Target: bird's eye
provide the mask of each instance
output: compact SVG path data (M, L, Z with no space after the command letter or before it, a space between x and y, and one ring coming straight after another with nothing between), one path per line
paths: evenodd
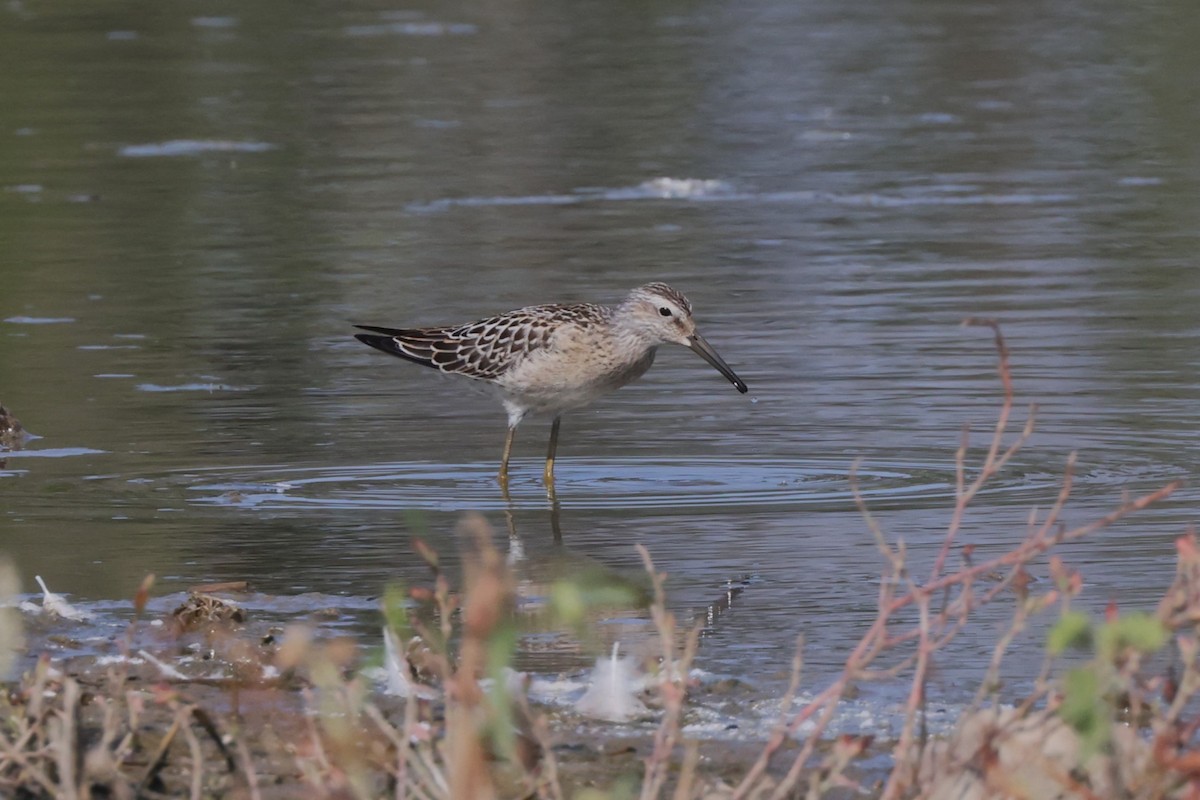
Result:
M669 317L673 315L670 309L666 307L660 307L659 311L660 315L665 317Z

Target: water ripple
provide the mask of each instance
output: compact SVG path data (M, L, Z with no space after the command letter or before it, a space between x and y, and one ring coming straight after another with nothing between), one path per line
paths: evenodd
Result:
M706 179L682 179L659 177L633 186L579 189L570 193L514 196L474 196L438 199L426 202L409 204L406 208L411 213L436 213L459 207L528 206L571 205L592 202L667 200L684 200L698 202L741 202L823 204L862 207L989 206L1057 204L1075 201L1075 195L1065 193L945 191L946 187L916 187L891 193L870 192L858 193L841 193L807 190L768 191L740 190L725 181Z
M618 460L590 459L560 459L557 472L556 494L563 507L580 509L765 508L805 507L844 510L852 506L848 461L835 459L624 459ZM304 468L265 467L247 474L220 470L201 474L209 479L191 485L192 502L270 510L301 508L452 511L504 509L507 505L497 486L492 463L453 464L422 462L403 462L386 464ZM878 505L926 503L944 504L954 493L952 464L878 462L860 467L857 474L861 495ZM510 492L513 505L544 505L547 496L540 482L541 461L513 461ZM989 486L990 493L1027 493L1041 498L1056 489L1059 478L1049 473L1017 474Z
M267 142L222 140L172 140L161 142L122 146L118 151L120 156L137 158L191 156L209 153L258 153L274 150L276 146Z

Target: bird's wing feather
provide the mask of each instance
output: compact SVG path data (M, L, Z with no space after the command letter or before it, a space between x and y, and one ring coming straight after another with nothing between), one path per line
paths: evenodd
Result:
M381 335L355 334L359 340L382 351L447 373L460 374L476 379L495 380L530 354L549 345L554 332L564 325L597 321L609 313L607 308L588 304L535 306L506 313L457 327L435 327L411 329L398 329L359 325L355 326Z

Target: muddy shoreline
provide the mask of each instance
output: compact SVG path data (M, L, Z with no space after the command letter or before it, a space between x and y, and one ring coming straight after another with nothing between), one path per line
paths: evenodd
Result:
M58 598L37 610L27 603L21 679L6 683L2 713L10 731L26 726L26 736L44 735L49 750L65 746L53 738L54 719L70 718L78 761L92 763L91 796L194 797L198 779L202 797L385 796L395 792L395 776L372 766L395 759L395 745L361 730L340 743L322 728L330 719L355 717L367 723L366 704L399 730L404 725L406 699L390 693L385 669L377 664L380 654L331 624L337 611L311 612L288 628L249 614L237 604L237 591L194 593L165 615L144 611L127 627L98 644L87 619L60 616L89 613ZM560 789L570 798L587 789L618 793L640 784L647 760L655 748L655 724L663 712L652 705L630 725L590 719L565 705L529 705L546 726L542 743L526 730L519 734L532 753L550 744ZM743 737L695 739L694 781L728 792L762 750L762 740ZM532 757L523 769L508 769L499 755L492 753L488 767L502 796L524 796L535 789L527 781L545 768L544 754ZM34 777L33 762L14 758L11 748L0 772L0 787L15 797L57 797ZM444 697L416 700L428 722L424 735L434 741L445 737ZM730 692L727 683L694 681L691 688L696 701ZM330 711L326 703L331 695L356 695L357 711ZM121 756L119 762L101 754L108 749ZM94 653L82 655L82 636ZM786 744L781 763L796 745Z

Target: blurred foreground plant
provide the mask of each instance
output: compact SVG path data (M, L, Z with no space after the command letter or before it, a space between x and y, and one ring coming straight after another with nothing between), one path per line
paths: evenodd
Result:
M212 717L203 709L163 686L160 691L130 690L130 649L154 578L148 575L134 598L135 618L117 643L123 657L102 673L101 686L87 686L51 665L50 657L43 655L19 684L0 694L0 797L65 799L111 797L123 800L166 791L167 779L168 753L180 736L186 743L190 772L187 795L198 799L205 793L205 775L232 775L238 767ZM162 729L143 730L142 722L151 710L172 721ZM210 748L206 754L196 729L204 733ZM206 767L213 751L217 753L219 766Z
M1059 716L1034 707L1053 692L1048 658L1033 693L1015 708L1003 709L999 696L999 670L1006 651L1032 616L1060 604L1066 614L1055 639L1073 638L1068 629L1080 626L1068 605L1083 583L1057 560L1050 561L1056 587L1040 594L1031 594L1029 569L1033 561L1064 542L1080 539L1173 493L1178 482L1126 502L1096 521L1069 529L1059 519L1071 492L1075 457L1070 455L1056 500L1044 513L1030 512L1025 535L1005 552L975 564L972 545L958 546L959 564L950 566L967 510L983 488L1011 460L1032 433L1035 409L1031 407L1025 424L1011 441L1007 441L1014 401L1008 351L997 324L988 320L968 320L966 324L986 326L993 331L1004 398L983 462L971 470L967 464L969 438L965 430L956 455L956 501L930 574L920 577L911 570L904 541L889 541L852 481L856 499L884 562L875 620L845 660L840 676L795 714L783 719L756 763L733 792L733 797L788 796L804 780L812 797L840 785L863 788L844 774L853 758L828 759L815 764L817 748L844 698L860 683L903 680L909 686L902 729L891 749L891 765L880 794L886 800L909 796L949 797L1042 797L1047 783L1024 786L999 764L1021 758L1002 749L1006 735L1016 733L1041 745L1065 726ZM1160 642L1151 623L1132 617L1107 624L1098 634L1107 644L1093 667L1068 674L1061 713L1091 737L1082 747L1073 739L1068 742L1070 752L1049 768L1054 789L1094 797L1082 768L1090 751L1103 743L1111 706L1099 707L1091 690L1102 691L1099 665L1120 658L1120 667L1109 676L1130 690L1141 661L1132 654L1155 649ZM923 726L927 682L938 654L969 625L980 609L1007 595L1016 598L1008 628L998 636L975 702L946 741L930 743ZM767 772L772 756L809 721L812 725L782 778L776 782ZM1039 749L1036 757L1022 751L1027 761L1046 761ZM991 700L991 708L980 710L984 700Z

